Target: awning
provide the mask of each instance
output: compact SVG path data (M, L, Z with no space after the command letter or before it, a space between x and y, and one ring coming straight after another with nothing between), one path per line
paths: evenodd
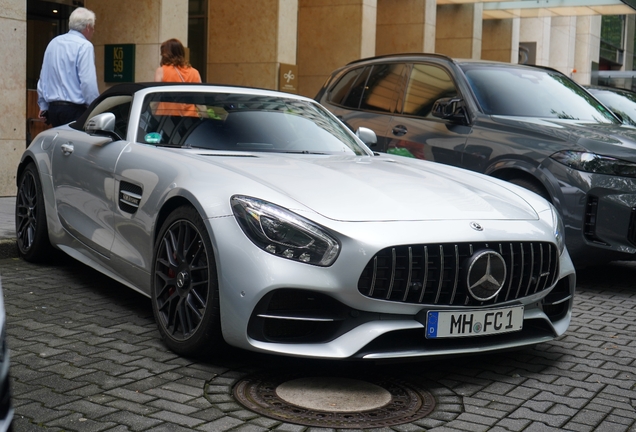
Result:
M530 18L560 16L601 15L623 15L636 13L636 0L518 0L514 1L468 0L438 0L437 5L450 4L483 3L483 19Z

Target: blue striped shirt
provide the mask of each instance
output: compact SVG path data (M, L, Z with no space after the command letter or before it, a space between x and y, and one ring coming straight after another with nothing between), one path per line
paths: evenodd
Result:
M57 101L64 101L84 105L90 104L99 94L96 75L94 49L92 43L86 39L82 33L71 29L68 33L55 37L49 44L46 49L40 76L37 86L38 94L38 104L41 110L47 110L50 102Z

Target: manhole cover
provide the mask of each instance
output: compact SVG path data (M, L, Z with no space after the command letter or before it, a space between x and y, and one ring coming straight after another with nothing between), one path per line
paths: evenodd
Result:
M301 425L334 428L377 428L408 423L424 417L433 411L435 404L435 399L430 393L416 386L391 378L381 378L365 376L359 377L324 376L320 375L305 377L287 373L268 373L244 378L234 386L234 395L238 401L248 409L270 418Z

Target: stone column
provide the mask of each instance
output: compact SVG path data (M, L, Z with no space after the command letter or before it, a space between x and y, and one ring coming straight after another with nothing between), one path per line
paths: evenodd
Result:
M585 85L590 84L591 78L592 62L599 63L600 51L600 43L601 15L596 15L592 16L580 16L577 18L576 31L576 41L574 65L576 71L573 75L573 79L580 84Z
M435 52L436 15L437 11L436 0L377 0L376 55L380 55L396 53Z
M634 70L634 40L636 29L636 15L626 15L625 26L624 58L623 65L621 70L626 71Z
M16 172L19 161L26 144L26 50L27 29L26 24L26 2L22 0L1 0L0 5L0 50L0 58L4 59L0 64L0 95L0 114L2 118L0 125L0 196L16 196Z
M536 58L534 64L538 65L549 66L550 56L551 17L541 17L539 18L521 18L519 42L522 43L536 43Z
M85 7L95 12L96 16L96 27L93 42L95 49L98 81L101 92L112 84L104 83L104 49L106 44L135 44L135 82L154 81L154 73L160 62L160 46L163 41L172 38L178 38L187 48L188 0L107 0L85 0Z
M237 85L246 85L272 89L278 89L278 73L280 63L296 64L296 47L298 0L234 0L230 1L220 0L209 0L208 51L207 81L213 83Z
M551 21L550 48L549 65L570 77L573 77L574 67L574 63L576 40L576 29L577 17L574 16L570 17L553 17Z
M473 3L471 4L458 4L438 5L437 10L436 38L435 47L436 52L442 54L457 58L472 58L477 59L481 58L482 44L482 27L483 3Z
M519 51L520 18L512 18L510 19L489 19L483 21L482 50L481 59L513 63L518 63Z
M351 61L375 55L377 0L299 0L298 43L299 93L309 97L313 97L333 70Z

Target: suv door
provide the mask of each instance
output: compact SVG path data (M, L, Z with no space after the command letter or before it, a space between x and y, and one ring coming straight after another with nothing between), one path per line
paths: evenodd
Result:
M377 135L378 143L372 148L377 151L386 151L388 144L391 139L389 125L392 116L396 111L397 104L404 87L407 67L404 63L388 63L356 68L346 72L330 90L326 96L326 107L354 131L362 126L372 129Z
M462 154L471 128L467 123L456 120L446 120L433 116L433 108L436 101L445 98L456 98L461 96L449 72L440 66L426 63L417 63L408 68L409 76L403 99L399 101L396 115L392 117L389 126L390 141L386 152L409 156L456 166L462 166Z

